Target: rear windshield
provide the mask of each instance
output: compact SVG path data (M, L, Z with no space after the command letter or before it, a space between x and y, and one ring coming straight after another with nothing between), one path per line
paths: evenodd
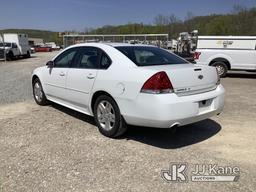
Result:
M157 48L158 47L140 46L121 46L119 47L114 47L117 49L125 55L131 60L138 66L142 66L161 65L182 64L184 64L188 63L187 61L178 57L174 54L171 53L163 49Z

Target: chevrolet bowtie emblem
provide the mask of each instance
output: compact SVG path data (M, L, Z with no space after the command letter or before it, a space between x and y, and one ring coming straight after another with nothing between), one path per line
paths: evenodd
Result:
M203 79L204 76L203 75L199 75L198 77L199 79Z

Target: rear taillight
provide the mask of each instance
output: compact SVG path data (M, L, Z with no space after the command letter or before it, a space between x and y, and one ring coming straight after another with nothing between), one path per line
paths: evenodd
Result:
M158 94L165 93L169 93L173 92L173 87L166 73L162 71L155 74L146 81L143 86L141 90L141 92L145 93Z
M198 60L201 54L201 52L195 52L194 55L194 59L197 60Z

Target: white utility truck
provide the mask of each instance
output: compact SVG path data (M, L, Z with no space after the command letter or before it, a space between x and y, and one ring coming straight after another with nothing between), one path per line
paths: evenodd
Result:
M0 35L0 48L1 52L5 52L7 61L8 60L12 60L21 56L26 57L24 58L29 58L31 52L28 40L28 35L26 34L3 34L3 39ZM0 55L4 55L2 54L0 54Z
M196 51L194 55L194 58L197 64L209 65L217 67L220 76L225 77L228 70L237 70L252 71L256 71L256 36L198 36L197 47Z

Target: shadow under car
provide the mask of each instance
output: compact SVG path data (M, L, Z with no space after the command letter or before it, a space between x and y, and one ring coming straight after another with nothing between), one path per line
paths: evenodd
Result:
M133 126L129 125L126 133L118 139L123 139L132 140L153 146L160 148L167 149L175 149L180 148L201 142L217 134L221 129L221 125L214 121L215 120L207 119L202 121L185 126L177 127L175 133L170 129L153 128ZM57 104L52 103L52 107L56 109L73 117L96 126L95 122L93 117L86 115L76 111L70 109Z

